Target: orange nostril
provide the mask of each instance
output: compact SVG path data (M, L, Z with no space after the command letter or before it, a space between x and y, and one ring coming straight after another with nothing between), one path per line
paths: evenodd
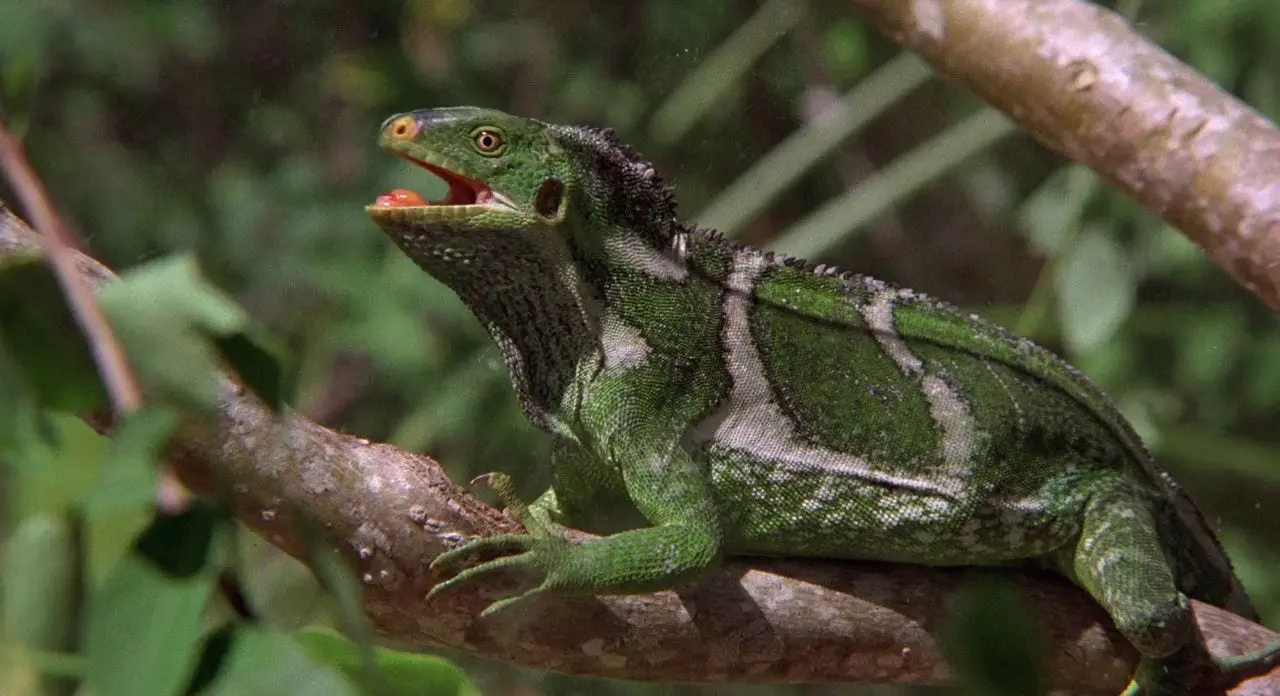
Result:
M400 139L406 139L414 137L417 132L417 120L409 116L405 116L395 120L390 125L389 130L390 136Z

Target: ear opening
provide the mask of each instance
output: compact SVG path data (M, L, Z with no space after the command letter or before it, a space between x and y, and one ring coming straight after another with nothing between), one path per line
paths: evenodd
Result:
M538 190L534 203L534 208L539 215L550 218L557 215L563 198L564 186L562 182L554 177L549 177L542 182Z

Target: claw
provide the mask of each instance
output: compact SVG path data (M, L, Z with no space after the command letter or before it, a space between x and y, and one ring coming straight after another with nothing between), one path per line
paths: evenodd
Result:
M524 593L493 602L480 613L480 618L487 618L501 611L506 608L531 597L532 596L544 592L547 588L544 586L540 586Z
M548 590L557 585L551 577L567 549L567 542L555 532L549 512L541 506L528 506L517 497L513 480L505 474L496 472L480 475L471 481L471 486L486 486L495 492L507 509L507 514L525 526L528 534L504 534L472 540L435 558L429 567L434 570L458 564L476 553L500 551L515 552L462 570L452 577L437 584L426 594L428 600L463 583L498 570L514 568L536 570L543 583L532 590L494 602L484 609L480 616L489 616L519 601Z
M531 546L533 542L532 538L524 534L502 534L473 540L436 557L429 566L430 569L440 569L454 564L475 553L495 550L512 549L527 551Z
M514 480L508 475L500 472L491 472L477 476L470 481L470 486L475 487L485 486L496 494L510 516L518 522L523 523L528 511L528 507L519 497L516 492Z
M527 552L513 556L507 556L480 564L466 569L451 578L437 584L428 592L426 599L430 599L464 582L500 569L528 565L532 560Z

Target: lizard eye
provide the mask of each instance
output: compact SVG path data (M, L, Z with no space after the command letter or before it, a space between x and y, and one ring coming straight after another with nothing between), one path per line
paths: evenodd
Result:
M477 151L484 155L491 156L495 156L501 153L505 148L505 144L502 132L494 128L486 127L475 130L472 135L473 144Z

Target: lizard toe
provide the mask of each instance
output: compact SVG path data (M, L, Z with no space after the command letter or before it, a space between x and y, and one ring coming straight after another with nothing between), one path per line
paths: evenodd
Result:
M501 534L473 540L438 556L431 562L429 569L436 570L455 565L474 554L501 551L528 551L535 542L534 538L525 534Z
M550 589L545 584L523 593L496 601L492 603L481 612L480 617L487 618L503 610L532 597L540 594Z
M428 593L426 598L430 600L442 593L454 588L461 584L490 573L504 569L528 567L534 564L534 559L528 551L517 555L507 556L482 563L464 570L454 576L435 585Z

